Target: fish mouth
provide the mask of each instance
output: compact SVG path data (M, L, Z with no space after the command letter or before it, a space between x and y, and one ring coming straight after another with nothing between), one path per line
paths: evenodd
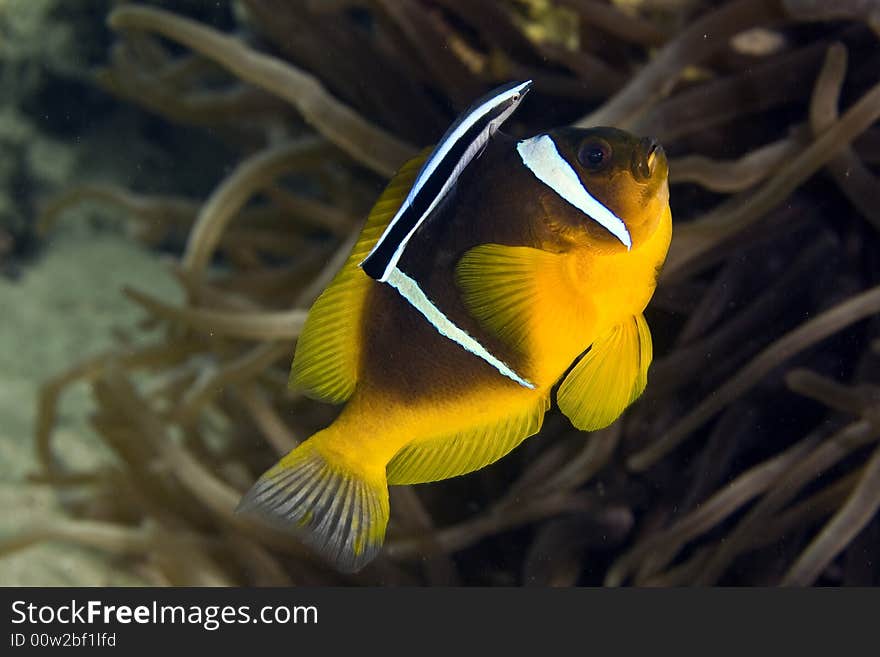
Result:
M633 158L631 169L634 176L637 180L644 181L650 180L656 170L659 163L665 155L662 147L656 139L652 137L645 137L639 141L637 148L634 149Z

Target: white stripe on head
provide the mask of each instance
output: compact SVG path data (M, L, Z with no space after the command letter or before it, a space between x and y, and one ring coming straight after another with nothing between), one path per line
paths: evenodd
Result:
M517 149L523 163L539 180L551 188L566 201L586 214L605 228L616 237L630 250L632 243L631 237L625 223L609 209L589 193L572 167L559 153L551 137L545 134L518 142Z
M424 294L417 282L394 266L387 277L387 283L396 289L411 306L421 313L440 334L458 344L466 350L480 358L496 369L499 373L526 388L531 389L535 388L534 384L523 378L508 366L493 355L475 339L465 331L459 327L434 305L432 301Z

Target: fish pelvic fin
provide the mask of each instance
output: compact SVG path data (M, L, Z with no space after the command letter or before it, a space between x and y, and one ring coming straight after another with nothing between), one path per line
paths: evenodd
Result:
M382 546L389 517L389 498L384 466L373 471L355 472L343 462L320 450L315 439L320 433L293 450L263 475L243 497L236 511L258 515L274 527L293 534L341 572L353 573L360 570L376 557Z
M564 380L557 393L557 402L560 409L578 429L592 431L606 427L616 420L628 406L642 394L647 382L647 372L652 359L652 343L651 334L643 314L629 318L599 337Z
M342 403L350 397L357 382L360 358L361 320L367 291L372 281L358 265L373 247L403 202L430 150L426 148L420 155L407 162L389 183L373 207L357 241L344 265L312 306L297 342L290 374L290 387L301 389L310 397L332 403Z
M445 432L436 432L415 440L405 446L392 458L387 467L388 482L392 485L414 484L441 480L475 471L494 462L507 454L527 438L540 430L546 410L549 406L549 394L534 394L523 391L517 396L530 395L531 399L499 414L496 409L504 409L505 400L482 400L483 409L492 409L492 417L479 420L472 426L462 428L457 427Z

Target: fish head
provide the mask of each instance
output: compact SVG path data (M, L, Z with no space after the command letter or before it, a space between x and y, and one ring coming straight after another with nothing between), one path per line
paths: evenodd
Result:
M637 136L615 128L597 127L588 129L560 128L518 143L518 150L523 162L553 194L548 194L552 217L569 240L603 251L624 251L636 248L653 234L668 206L668 163L662 147L654 138Z

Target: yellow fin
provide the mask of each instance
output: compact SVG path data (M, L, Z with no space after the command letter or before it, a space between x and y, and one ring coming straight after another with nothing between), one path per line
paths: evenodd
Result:
M560 256L530 247L517 247L494 244L485 244L469 250L459 261L456 272L457 283L462 292L465 304L471 314L506 342L514 346L523 346L532 330L530 324L540 300L544 280L560 273Z
M589 350L568 375L558 390L557 397L558 406L578 429L592 431L608 426L643 392L647 381L647 371L652 359L652 344L650 330L643 316L639 314L614 327L594 342Z
M258 515L278 529L293 533L342 572L356 572L373 559L381 549L389 516L388 488L382 476L370 478L359 476L320 452L313 437L292 451L258 480L242 499L237 510Z
M465 429L416 440L402 448L387 465L387 476L389 485L415 484L441 480L475 471L498 460L520 444L523 440L539 431L542 425L544 415L549 405L549 397L534 397L533 402L505 416Z
M309 396L333 403L341 403L350 397L357 381L360 350L361 319L366 293L372 280L357 266L375 244L407 195L418 172L431 148L405 164L377 200L349 257L333 280L313 304L297 342L290 377L290 386L303 388Z
M530 247L487 244L470 249L460 260L456 270L456 279L466 308L481 324L507 344L527 357L529 363L526 375L539 384L551 385L587 346L596 314L589 298L580 291L575 281L575 261L566 254L553 253Z

